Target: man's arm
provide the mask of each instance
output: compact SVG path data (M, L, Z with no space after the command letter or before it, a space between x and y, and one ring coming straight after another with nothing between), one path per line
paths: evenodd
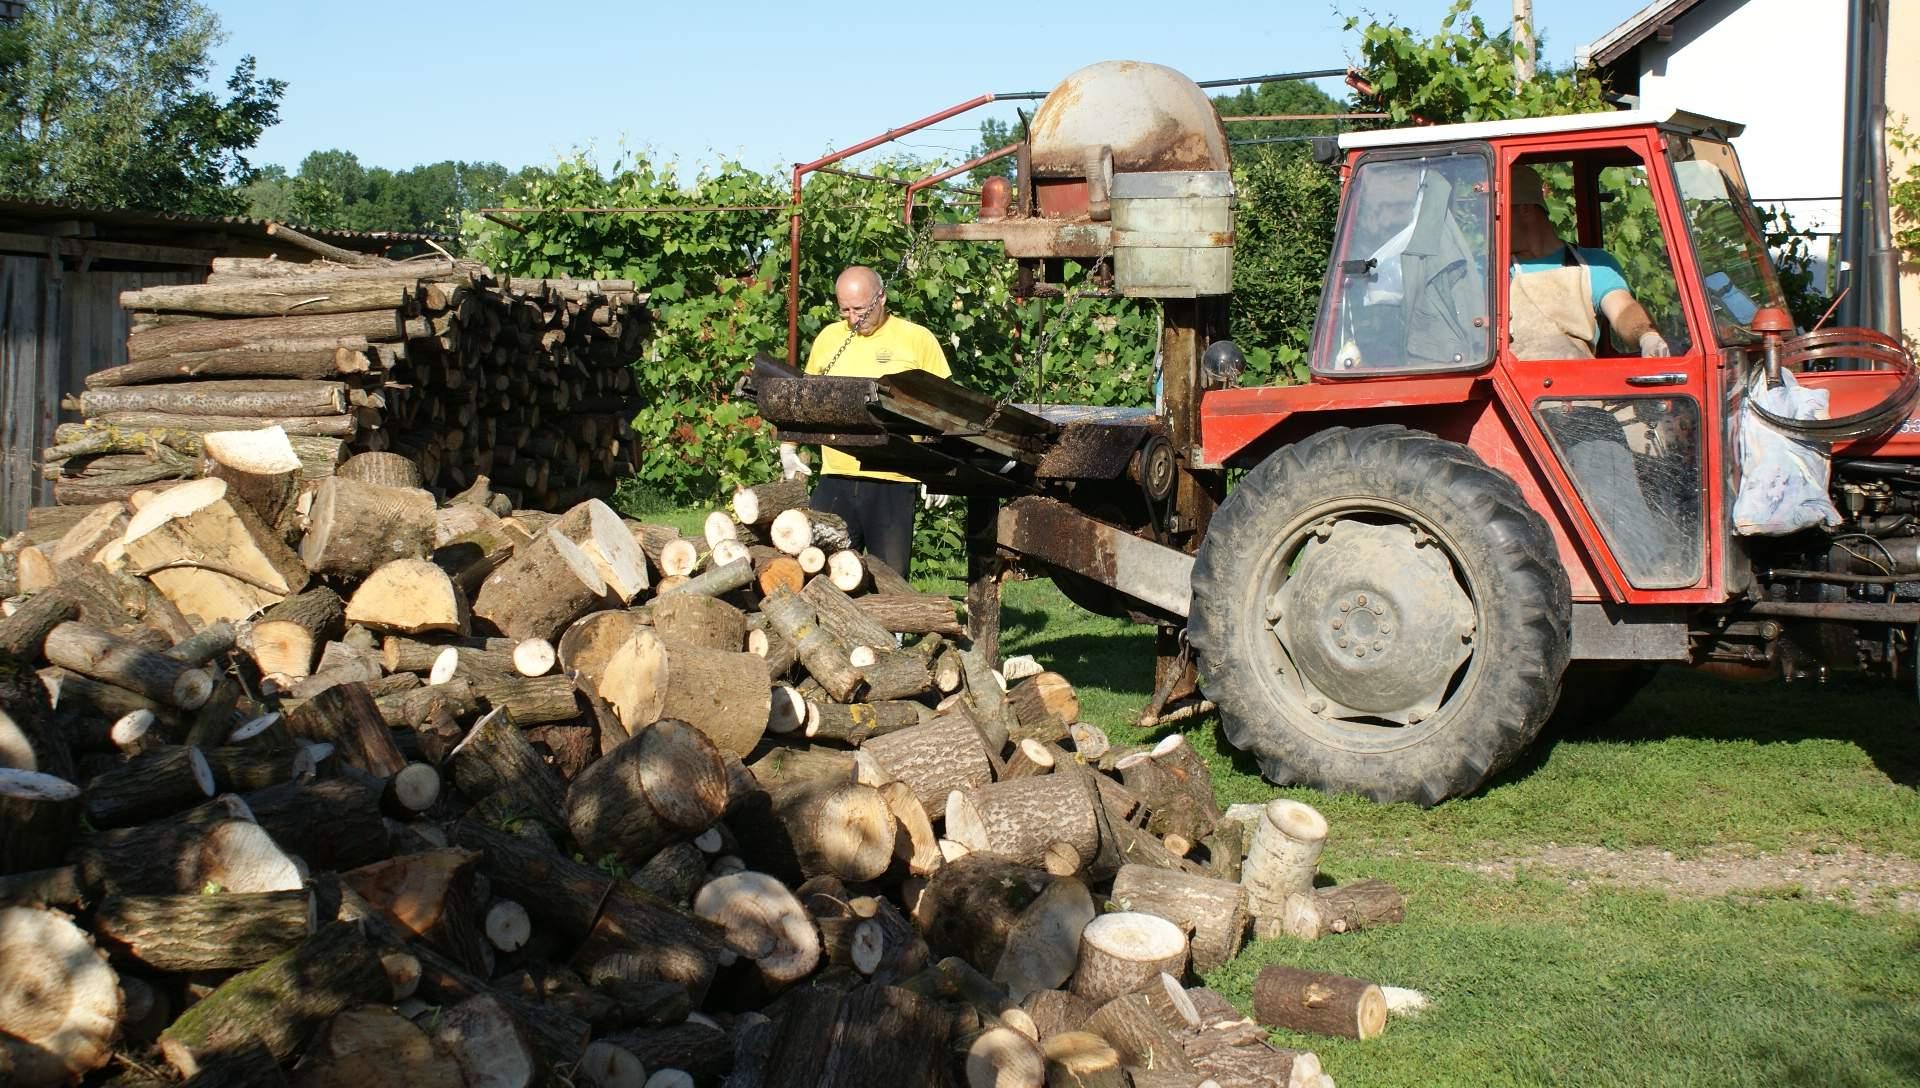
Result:
M1624 289L1615 289L1601 298L1601 309L1614 329L1626 342L1638 345L1641 355L1648 357L1664 357L1671 354L1671 349L1663 336L1659 333L1643 305Z

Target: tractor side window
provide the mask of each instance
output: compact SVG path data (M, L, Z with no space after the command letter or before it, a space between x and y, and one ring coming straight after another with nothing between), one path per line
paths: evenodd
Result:
M1699 583L1704 565L1700 423L1697 402L1687 397L1642 396L1598 399L1543 399L1535 402L1537 416L1623 572L1634 586L1646 589L1681 588Z
M1510 179L1509 336L1516 359L1552 360L1641 355L1647 330L1658 332L1668 354L1682 354L1691 346L1669 252L1643 164L1603 166L1594 178L1598 210L1578 208L1573 161L1533 161L1516 166ZM1582 239L1580 224L1598 219L1599 239Z
M1715 141L1687 137L1676 142L1673 170L1713 321L1716 340L1725 345L1751 344L1756 338L1747 327L1758 309L1767 306L1784 307L1783 295L1732 148Z
M1631 296L1640 303L1675 355L1686 353L1691 344L1668 246L1643 165L1607 167L1598 174L1602 247L1619 265ZM1640 353L1639 345L1625 341L1616 329L1609 329L1614 354L1631 355Z
M1350 184L1319 317L1312 368L1318 373L1365 378L1384 372L1434 371L1479 368L1491 359L1487 264L1488 162L1481 154L1453 154L1433 157L1362 160Z

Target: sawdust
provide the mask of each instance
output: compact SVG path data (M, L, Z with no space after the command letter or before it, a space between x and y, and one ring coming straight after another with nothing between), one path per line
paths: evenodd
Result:
M1473 872L1510 879L1522 874L1563 879L1573 888L1604 884L1661 889L1672 895L1694 898L1783 899L1840 904L1871 913L1889 910L1900 913L1920 914L1920 860L1899 855L1872 854L1853 846L1804 848L1762 854L1734 847L1716 847L1686 858L1658 848L1612 849L1595 846L1548 846L1534 853L1456 864Z

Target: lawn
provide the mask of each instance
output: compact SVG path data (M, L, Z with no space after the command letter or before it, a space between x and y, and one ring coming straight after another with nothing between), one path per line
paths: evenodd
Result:
M1364 1043L1278 1035L1278 1043L1315 1049L1339 1083L1357 1088L1457 1085L1908 1085L1920 1082L1920 915L1893 910L1890 899L1846 905L1811 897L1789 881L1757 893L1692 897L1516 865L1514 878L1471 871L1469 864L1576 846L1676 855L1679 868L1704 852L1766 860L1787 848L1814 856L1848 847L1898 862L1920 857L1920 715L1911 694L1874 684L1741 685L1669 669L1611 721L1577 734L1550 735L1484 792L1428 810L1274 788L1228 748L1211 720L1190 725L1189 737L1208 757L1222 803L1294 796L1319 806L1334 827L1321 867L1335 882L1379 876L1408 894L1405 925L1312 943L1261 941L1208 980L1245 1008L1259 965L1284 962L1420 989L1434 1002L1418 1019L1395 1020L1382 1038ZM1045 580L1008 584L1003 611L1003 653L1028 653L1074 681L1084 714L1119 742L1148 739L1131 724L1150 694L1152 650L1148 631L1078 610Z
M1190 740L1207 756L1223 804L1291 795L1319 806L1333 825L1321 872L1336 883L1373 876L1394 882L1409 898L1404 925L1305 944L1288 939L1257 943L1207 980L1245 1009L1260 965L1284 962L1422 990L1433 1004L1417 1018L1394 1019L1384 1037L1364 1043L1276 1034L1276 1043L1313 1049L1345 1088L1523 1085L1909 1085L1920 1083L1920 855L1920 719L1911 690L1842 681L1823 686L1743 685L1667 669L1609 723L1548 735L1482 793L1427 810L1273 787L1227 747L1211 719L1188 723ZM1151 632L1077 609L1045 580L1005 586L1002 652L1030 654L1077 685L1085 717L1121 743L1151 739L1131 724L1151 693ZM1682 891L1539 863L1551 851L1601 863L1621 858L1684 876L1713 862L1783 875L1736 892ZM1845 860L1877 878L1816 895L1781 858ZM961 595L958 582L924 581L922 587ZM661 519L697 528L698 513Z

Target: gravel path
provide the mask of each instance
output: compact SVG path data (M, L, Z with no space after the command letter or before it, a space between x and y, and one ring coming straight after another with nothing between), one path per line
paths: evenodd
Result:
M1535 853L1457 864L1469 871L1512 879L1522 872L1561 878L1576 888L1598 883L1659 888L1676 895L1704 898L1747 895L1777 899L1788 893L1805 900L1845 904L1867 912L1887 910L1920 915L1920 860L1897 855L1872 854L1852 846L1759 853L1721 846L1684 858L1656 848L1614 850L1598 846L1549 846Z

